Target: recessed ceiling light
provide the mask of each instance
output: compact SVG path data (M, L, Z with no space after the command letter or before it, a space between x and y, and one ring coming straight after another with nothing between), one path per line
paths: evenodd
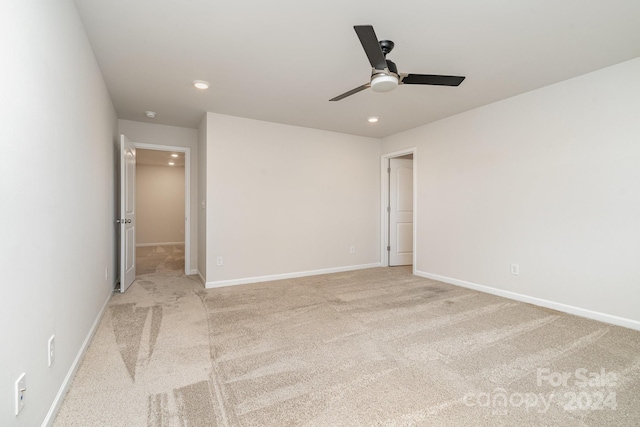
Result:
M372 116L367 119L369 123L374 123L378 122L379 118L374 116Z
M179 157L179 155L174 153L170 155L172 156L171 157L175 158Z
M176 165L174 164L176 163L172 162L167 163L171 166Z
M193 85L197 88L203 90L208 89L210 85L208 82L201 80L195 80L194 82L193 80Z
M156 112L150 111L145 111L145 115L149 118L155 118L156 116Z

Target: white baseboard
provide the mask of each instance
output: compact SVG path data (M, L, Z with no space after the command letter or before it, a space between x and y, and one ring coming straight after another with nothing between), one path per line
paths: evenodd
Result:
M522 302L528 303L583 317L636 330L640 330L640 321L621 317L552 301L513 292L461 280L415 270L414 274L418 276L443 282L475 290Z
M42 427L51 427L61 406L78 368L103 316L108 303L114 292L110 292L84 341L62 383L42 424Z
M136 247L148 247L153 246L172 245L183 245L186 243L183 241L181 242L169 242L149 243L136 243Z
M199 274L199 271L196 269L193 269L189 270L188 276L189 275L195 275Z
M370 264L356 265L332 268L307 271L273 275L253 277L237 279L209 282L205 282L205 286L207 289L230 286L254 283L271 281L302 277L325 274L350 271L378 267L382 266L379 262Z

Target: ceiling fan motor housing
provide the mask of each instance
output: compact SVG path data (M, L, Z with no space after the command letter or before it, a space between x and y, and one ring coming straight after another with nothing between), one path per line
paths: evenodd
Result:
M395 63L394 62L390 60L386 60L388 70L392 73L398 75L397 67Z

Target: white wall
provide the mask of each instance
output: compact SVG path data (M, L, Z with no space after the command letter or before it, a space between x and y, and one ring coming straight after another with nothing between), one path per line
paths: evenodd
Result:
M556 307L632 327L640 327L640 226L640 58L528 93L384 139L383 152L392 152L417 145L418 185L418 213L417 270L422 274L468 285L485 285L492 289L541 299L538 303L552 302ZM510 263L519 263L520 276L510 275Z
M206 216L207 188L206 184L207 170L206 166L207 162L207 115L205 114L202 119L198 131L198 189L197 205L198 231L197 246L198 250L197 255L197 268L199 277L205 282L207 267L206 263L207 257L206 243L207 237Z
M212 286L253 278L336 268L345 268L379 263L380 222L380 140L311 129L207 113L207 285ZM223 256L223 266L216 266L217 256ZM356 254L349 253L351 245L356 246Z
M191 219L190 242L190 264L189 269L191 274L195 273L197 269L198 255L198 225L197 216L199 211L197 199L198 195L198 130L194 129L123 120L118 120L119 132L126 135L133 142L159 145L185 147L189 147L191 152L190 169L190 202Z
M0 183L2 236L0 240L0 265L4 295L0 305L0 426L38 426L45 419L74 364L112 292L115 266L115 218L114 155L117 139L117 124L115 112L73 2L69 0L54 1L22 0L3 2L0 17L0 51L3 57L0 72L0 128L3 165L0 169ZM18 417L14 416L14 382L23 371L27 374L26 406ZM56 337L56 358L52 367L47 366L47 340L53 333Z
M136 245L143 245L169 243L184 243L185 223L184 219L185 211L184 183L185 173L185 167L148 165L136 164Z

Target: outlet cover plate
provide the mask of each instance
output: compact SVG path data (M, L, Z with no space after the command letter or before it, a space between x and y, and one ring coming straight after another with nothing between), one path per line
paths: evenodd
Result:
M519 275L519 264L512 263L510 267L510 271L512 275Z

